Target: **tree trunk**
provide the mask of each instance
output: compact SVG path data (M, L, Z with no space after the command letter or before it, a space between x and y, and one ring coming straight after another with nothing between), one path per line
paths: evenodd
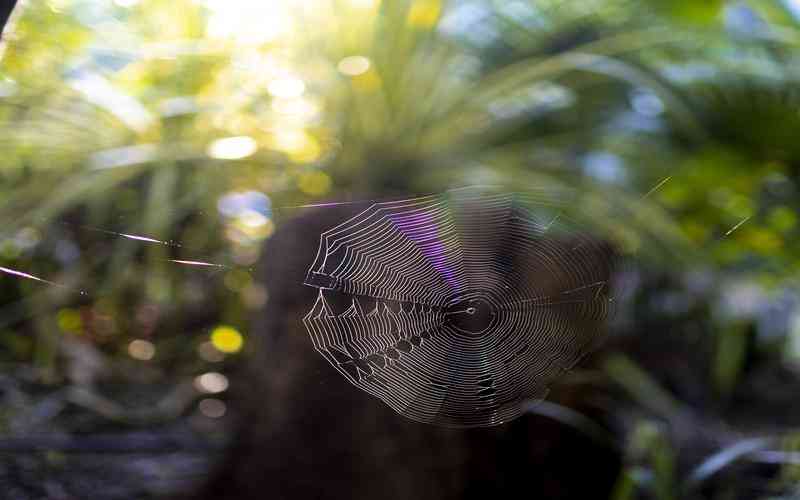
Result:
M237 436L226 459L199 498L218 499L306 498L345 499L442 499L483 498L487 495L522 494L531 498L606 498L617 476L621 460L617 453L575 430L534 414L493 428L449 429L413 422L397 414L383 402L354 387L315 351L301 320L314 303L318 290L302 284L317 251L320 233L364 209L358 206L342 206L309 211L284 225L268 243L260 272L270 297L265 309L257 314L251 334L251 365L235 384L243 416ZM579 405L579 396L554 394L567 404Z

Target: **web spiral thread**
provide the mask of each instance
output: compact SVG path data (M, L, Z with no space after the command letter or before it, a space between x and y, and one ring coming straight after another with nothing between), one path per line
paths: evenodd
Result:
M518 194L494 194L476 190L460 190L438 195L375 204L322 234L318 252L304 283L320 289L317 301L303 320L316 350L352 384L385 402L399 414L417 421L452 427L475 427L497 425L518 417L524 410L524 403L545 397L551 383L580 360L601 337L612 302L609 281L617 259L606 243L588 234L540 197ZM333 312L325 293L352 294L352 305L341 313Z

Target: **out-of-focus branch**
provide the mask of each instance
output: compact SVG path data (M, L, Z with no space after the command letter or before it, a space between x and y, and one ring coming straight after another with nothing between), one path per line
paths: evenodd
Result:
M0 453L33 453L47 451L58 451L68 453L169 453L181 451L186 452L203 452L221 450L222 447L212 442L191 437L187 435L163 434L143 433L99 435L38 435L0 439Z
M116 402L85 387L73 387L68 390L67 400L71 403L93 412L110 420L136 425L145 425L170 421L178 417L199 395L189 382L179 384L154 406L146 408L126 408Z

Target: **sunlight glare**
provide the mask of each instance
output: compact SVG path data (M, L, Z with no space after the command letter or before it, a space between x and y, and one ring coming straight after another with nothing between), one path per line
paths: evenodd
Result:
M303 81L295 77L288 76L272 80L267 86L268 92L274 97L287 99L300 97L305 92L305 85Z
M230 39L242 44L251 44L256 45L266 43L291 33L293 28L293 22L291 14L285 2L268 1L232 0L207 0L204 2L210 13L206 29L207 36L220 39Z

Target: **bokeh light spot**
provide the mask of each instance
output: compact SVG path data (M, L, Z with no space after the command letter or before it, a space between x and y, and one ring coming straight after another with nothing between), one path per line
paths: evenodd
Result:
M249 210L242 213L238 218L242 226L252 229L256 229L267 225L271 220L259 212Z
M363 56L356 55L343 58L338 64L338 69L342 74L350 76L356 76L364 73L370 69L370 63L369 59Z
M218 199L217 206L218 212L226 217L234 218L242 216L243 214L253 212L260 215L267 216L271 215L271 201L267 195L258 191L249 190L242 192L234 191L226 193Z
M156 353L156 349L153 343L142 339L132 340L128 346L128 353L132 358L143 361L148 361L153 359Z
M232 160L245 158L255 153L258 147L256 141L252 138L248 136L237 136L235 137L229 137L215 140L208 146L207 153L210 157L218 159L225 159Z
M230 354L239 352L243 346L244 340L242 335L239 331L232 327L223 325L215 328L211 334L211 342L215 348L224 353Z
M309 140L304 144L302 148L289 152L288 155L291 160L296 163L310 163L319 159L322 152L318 142L311 136Z
M223 374L216 372L208 372L194 378L194 387L200 392L212 394L215 394L223 392L227 390L229 386L228 378Z
M239 245L248 245L267 238L273 234L275 227L272 220L256 212L249 211L232 220L225 233L227 238L231 241Z
M436 23L441 13L441 3L437 0L416 0L410 8L407 15L407 21L408 25L417 28L432 28Z
M57 314L57 322L58 326L63 332L72 333L78 333L82 331L83 323L80 312L74 309L61 309Z
M227 407L223 401L211 398L207 398L200 401L198 405L198 408L201 414L209 418L221 418L227 413Z
M302 130L282 130L274 134L272 141L272 147L277 150L285 153L293 161L299 163L304 163L311 162L319 158L321 154L321 148L318 142L313 136Z

